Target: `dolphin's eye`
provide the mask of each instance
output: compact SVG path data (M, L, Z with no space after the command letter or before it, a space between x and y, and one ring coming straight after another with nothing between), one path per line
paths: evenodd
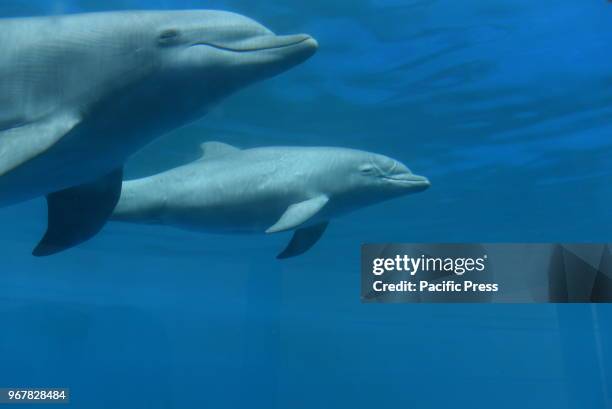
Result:
M361 165L359 168L360 173L364 175L371 175L375 173L375 169L373 165L369 164L363 164L365 165Z
M169 30L165 30L159 35L158 39L158 43L161 45L165 46L175 44L180 39L181 35L181 34L178 30L174 29L167 29Z

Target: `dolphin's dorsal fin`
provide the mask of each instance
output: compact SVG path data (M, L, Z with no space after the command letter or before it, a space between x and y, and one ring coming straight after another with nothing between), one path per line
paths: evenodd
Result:
M221 142L212 141L200 144L201 155L201 159L207 159L224 156L231 154L236 153L240 151L240 149L231 145Z
M285 231L293 229L301 225L317 214L329 201L329 197L325 195L321 195L302 202L293 204L287 208L285 212L275 224L265 231L267 233L273 233Z

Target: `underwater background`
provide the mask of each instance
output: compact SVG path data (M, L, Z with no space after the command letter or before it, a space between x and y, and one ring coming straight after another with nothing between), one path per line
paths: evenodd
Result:
M0 387L70 387L73 408L335 408L339 407L414 408L463 407L476 408L612 408L612 306L594 305L367 305L360 302L360 244L372 242L610 242L612 230L612 4L603 0L286 0L282 1L92 0L38 1L2 0L0 10L2 17L127 9L211 8L235 11L253 18L279 33L307 32L320 42L320 52L302 66L232 96L199 122L167 136L137 154L127 166L127 177L139 177L177 166L197 157L200 142L217 139L241 147L276 145L325 145L358 148L394 156L433 182L428 191L375 206L333 222L323 239L306 255L281 262L274 258L291 236L211 236L166 228L110 223L96 239L63 254L39 260L29 255L44 229L46 211L43 199L0 210Z

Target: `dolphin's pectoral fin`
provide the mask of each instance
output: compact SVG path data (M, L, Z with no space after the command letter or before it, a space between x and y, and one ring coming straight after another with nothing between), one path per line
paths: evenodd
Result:
M303 254L316 244L325 232L329 222L323 222L316 225L296 230L289 244L277 257L277 259L284 259L294 257Z
M235 153L240 151L240 149L231 145L220 142L211 141L200 144L201 155L201 159L208 159L216 157L220 157Z
M62 137L68 133L79 123L81 119L80 115L68 113L64 114L54 114L38 121L24 124L0 131L0 176L9 172L25 162L34 158L43 153L59 141Z
M265 233L273 233L285 231L293 229L306 222L315 215L326 205L329 200L328 196L322 195L309 200L291 205L274 225L267 229Z
M48 256L62 251L79 244L91 238L100 231L112 213L120 197L123 173L122 169L118 169L106 176L92 183L77 186L47 195L48 211L48 228L44 236L33 252L33 256Z

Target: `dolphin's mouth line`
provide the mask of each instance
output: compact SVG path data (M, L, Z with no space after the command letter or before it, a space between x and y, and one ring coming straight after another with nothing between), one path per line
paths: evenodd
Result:
M391 182L404 184L423 185L429 185L430 182L425 178L420 178L416 177L410 178L394 177L386 176L382 176L383 179Z
M245 53L280 49L292 47L311 40L311 37L306 37L291 43L279 45L274 45L262 47L245 48L243 49L239 48L235 48L224 46L218 45L213 43L205 42L197 42L192 44L191 47L196 46L208 46L219 50L240 53Z

